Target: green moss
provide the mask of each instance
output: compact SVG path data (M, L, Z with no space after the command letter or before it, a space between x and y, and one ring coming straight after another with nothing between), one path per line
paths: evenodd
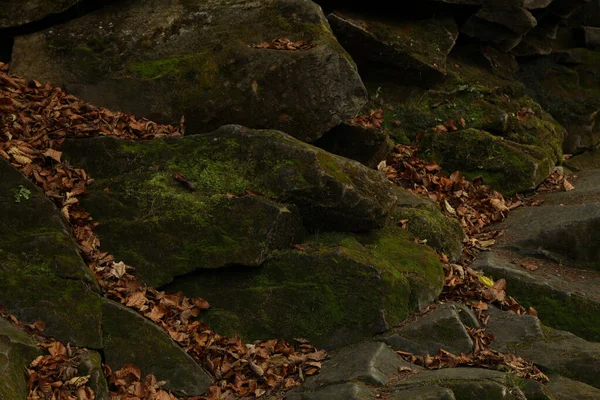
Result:
M537 310L538 316L543 323L553 328L568 331L587 340L594 341L600 341L600 307L595 303L586 301L584 298L574 295L562 295L551 291L547 289L542 285L530 285L523 283L518 280L512 280L508 286L507 290L508 294L518 299L525 308L532 306Z
M449 132L445 134L437 134L430 132L423 136L419 146L420 153L423 157L437 161L447 171L459 170L470 179L476 176L483 176L485 184L490 184L495 189L506 195L511 195L517 192L533 189L538 184L549 174L554 163L553 158L548 158L546 153L538 147L518 144L509 142L485 132L472 129L461 131Z
M443 274L437 255L430 249L414 243L410 234L399 228L391 227L378 232L361 235L334 233L322 233L307 239L304 245L307 251L283 251L276 253L257 270L243 267L231 268L225 271L203 271L169 285L167 290L182 290L190 296L202 293L211 300L212 308L202 318L214 329L227 334L240 334L247 340L277 336L289 338L300 336L322 345L336 346L365 338L382 329L380 317L382 310L389 325L399 324L409 312L417 309L417 304L423 295L434 297L441 290Z

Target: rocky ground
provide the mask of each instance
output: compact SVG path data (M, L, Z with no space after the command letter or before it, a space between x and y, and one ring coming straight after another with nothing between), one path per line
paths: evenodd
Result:
M104 3L74 0L59 2L6 3L0 12L0 362L2 399L378 399L600 399L600 316L599 265L600 122L600 4L596 1L431 0L407 5L401 16L386 12L385 2L284 0L172 1L117 0Z

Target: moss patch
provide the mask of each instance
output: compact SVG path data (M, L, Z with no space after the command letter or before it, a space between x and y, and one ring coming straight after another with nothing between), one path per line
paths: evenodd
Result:
M391 227L371 234L359 235L328 233L316 235L308 239L305 251L283 251L276 253L258 269L230 268L226 270L198 272L177 280L165 289L170 290L182 290L189 296L203 295L211 300L212 308L201 317L213 328L228 335L239 334L247 340L276 336L290 338L301 336L321 345L338 346L360 340L383 330L387 325L397 324L425 298L433 299L442 287L442 270L437 257L431 249L414 243L408 233L400 228Z

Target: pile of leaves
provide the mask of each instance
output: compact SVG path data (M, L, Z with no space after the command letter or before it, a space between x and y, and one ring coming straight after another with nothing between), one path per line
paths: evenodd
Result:
M263 49L279 50L290 51L304 51L309 50L317 46L317 44L309 41L292 41L287 38L277 38L269 42L265 42L261 43L251 46L252 48Z
M56 203L65 219L70 222L76 240L83 257L97 277L105 296L118 301L157 323L214 377L215 383L204 398L209 400L259 397L267 393L290 389L303 381L305 376L317 373L327 355L302 340L297 345L281 340L259 341L246 345L238 338L228 338L215 333L194 318L210 305L205 300L188 298L180 293L171 294L146 287L136 278L134 267L115 261L114 256L99 249L101 239L93 232L96 225L91 215L80 207L79 200L93 180L85 171L62 161L61 145L66 137L90 137L108 135L131 140L146 140L181 135L183 130L183 117L179 127L160 125L148 120L94 106L47 84L8 75L8 66L0 62L0 155L41 187L46 195ZM114 397L133 384L139 397L128 395L127 399L144 398L158 398L155 377L142 377L141 372L113 379L111 373L109 379ZM51 383L47 374L44 382ZM57 383L60 376L53 375Z

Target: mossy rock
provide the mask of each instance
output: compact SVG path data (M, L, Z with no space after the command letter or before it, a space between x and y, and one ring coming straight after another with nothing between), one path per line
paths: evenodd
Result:
M398 198L396 205L390 213L390 224L396 224L402 220L407 220L406 227L408 231L421 240L426 240L428 245L441 253L445 253L451 261L457 261L460 257L462 252L463 242L465 235L464 231L458 220L443 215L438 205L429 199L424 198L402 189L398 188L395 192Z
M0 377L0 398L4 400L19 400L26 399L29 392L25 372L30 363L38 356L42 354L42 350L38 347L36 342L24 332L6 320L0 317Z
M325 132L355 114L366 101L366 92L352 60L335 39L319 6L309 1L297 0L265 0L257 3L244 0L220 1L181 0L166 2L159 0L140 2L129 0L113 2L99 10L72 21L16 39L11 63L12 73L43 81L49 81L90 102L116 110L126 111L166 123L177 124L184 114L188 132L193 134L209 132L225 124L235 123L252 127L280 129L304 141L314 141ZM299 51L285 51L253 47L280 38L317 44L311 48Z
M246 340L273 337L293 338L303 336L316 345L335 347L355 342L386 330L402 321L410 311L416 311L437 297L443 285L443 273L437 255L428 247L414 243L410 234L399 227L388 227L383 230L361 235L333 233L323 233L311 237L302 245L305 251L287 250L276 253L258 269L234 268L199 272L180 278L165 288L170 291L182 290L188 296L202 296L210 299L211 307L201 318L213 329L227 335L240 335Z
M176 343L159 326L130 309L109 300L103 299L102 309L104 362L111 367L113 371L121 368L126 364L133 364L142 370L142 376L153 374L160 380L166 381L165 388L185 397L204 394L212 382L207 373Z
M81 203L101 224L97 229L103 245L117 257L136 266L138 274L149 285L163 285L175 277L200 268L214 268L229 265L260 265L274 249L286 248L302 239L302 220L311 230L368 230L384 224L386 214L396 199L389 183L382 174L353 161L333 155L277 131L255 131L236 126L226 126L210 134L143 142L121 141L115 137L65 141L64 154L73 164L85 169L96 180ZM181 173L194 184L195 191L172 179L174 172ZM247 190L261 195L245 195Z
M412 20L404 20L377 18L370 16L336 12L329 15L328 19L339 41L349 52L361 67L361 71L373 69L384 73L393 81L403 83L420 83L428 85L442 81L446 75L446 57L453 47L458 36L458 27L452 17Z
M600 121L598 117L600 109L600 51L595 51L583 49L575 49L554 58L540 58L520 65L519 77L527 87L532 97L566 128L568 133L564 143L564 151L568 153L575 153L592 148L600 143ZM561 60L563 56L566 66L557 62Z
M48 2L44 0L29 0L25 2L16 2L4 0L0 2L2 6L0 9L0 29L7 28L13 28L22 25L35 22L52 15L61 13L78 4L82 0L61 0Z
M542 148L532 145L523 145L512 142L483 131L475 129L467 129L440 134L428 131L422 138L419 145L421 156L435 161L446 171L460 170L469 180L480 175L484 182L505 195L511 195L515 193L535 189L551 172L555 164L556 159L554 154L550 154Z
M46 324L45 333L63 342L69 342L78 346L101 347L100 326L100 308L99 287L92 273L79 255L77 246L70 234L70 230L64 222L58 211L39 188L30 182L16 169L3 159L0 162L0 207L3 211L3 217L0 221L0 303L10 312L27 324L42 319Z

